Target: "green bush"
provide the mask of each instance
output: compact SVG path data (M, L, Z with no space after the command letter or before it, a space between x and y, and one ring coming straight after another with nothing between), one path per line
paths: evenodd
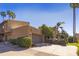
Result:
M17 45L21 47L25 47L28 48L32 46L32 39L28 37L22 37L15 39L11 39L8 41L14 45Z
M78 47L77 54L79 57L79 49Z
M68 42L71 43L73 43L73 36L69 36L68 38Z
M18 44L17 43L17 39L11 39L8 41L14 45Z
M77 39L77 43L79 43L79 39Z
M28 48L32 46L32 39L28 37L20 37L19 39L18 37L17 43L20 47L24 47Z

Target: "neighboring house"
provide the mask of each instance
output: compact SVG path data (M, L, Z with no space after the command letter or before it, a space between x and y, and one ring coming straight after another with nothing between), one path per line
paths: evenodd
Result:
M31 26L30 26L29 22L20 21L14 20L7 20L3 21L0 25L0 41L3 41L5 39L6 40L15 39L19 37L24 37L22 36L31 37L32 38L32 42L35 43L39 43L43 41L42 34L40 30Z
M79 39L79 33L76 33L76 38Z

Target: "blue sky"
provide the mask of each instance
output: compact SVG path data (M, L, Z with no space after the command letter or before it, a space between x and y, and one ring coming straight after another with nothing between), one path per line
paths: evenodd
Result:
M63 26L66 31L67 31L71 36L73 32L72 31L72 20L73 22L72 15L72 8L70 8L69 4L65 3L61 4L63 3L56 3L58 4L54 3L56 4L53 3L49 4L51 3L47 4L48 3L43 4L39 3L41 4L35 3L37 4L31 3L25 3L27 4L19 3L14 4L16 3L11 4L13 3L4 4L6 3L2 4L0 4L0 11L4 11L11 10L14 12L15 12L16 16L16 20L20 20L30 22L30 24L34 27L38 27L42 25L43 24L45 24L49 26L54 26L57 22L64 21L65 23ZM79 32L79 19L78 21L79 17L79 11L77 7L76 11L77 19L76 23L77 21L77 28L76 32ZM0 15L0 22L2 22L2 19Z

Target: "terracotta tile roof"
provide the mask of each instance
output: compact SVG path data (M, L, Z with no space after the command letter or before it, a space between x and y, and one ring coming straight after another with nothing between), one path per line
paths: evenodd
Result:
M29 22L20 21L14 20L7 20L3 21L0 25L0 31L4 30L3 29L3 27L7 28L5 29L11 28L12 29L23 26L28 26L29 24ZM5 25L6 26L4 26L4 25Z
M2 27L4 22L11 22L7 24L10 25L11 29L25 29L22 31L27 30L27 26L30 26L30 30L31 30L32 34L35 34L42 35L41 30L40 30L37 28L31 26L30 25L29 22L20 21L14 20L8 20L10 21L6 20L0 24L0 27ZM3 33L4 32L2 28L0 30L0 34L2 32ZM8 28L8 27L7 26L7 28Z

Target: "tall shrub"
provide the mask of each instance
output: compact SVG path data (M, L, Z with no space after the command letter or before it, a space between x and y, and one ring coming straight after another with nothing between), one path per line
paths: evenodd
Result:
M18 37L17 43L20 47L24 47L28 48L32 46L32 39L28 37L20 37L19 39Z

